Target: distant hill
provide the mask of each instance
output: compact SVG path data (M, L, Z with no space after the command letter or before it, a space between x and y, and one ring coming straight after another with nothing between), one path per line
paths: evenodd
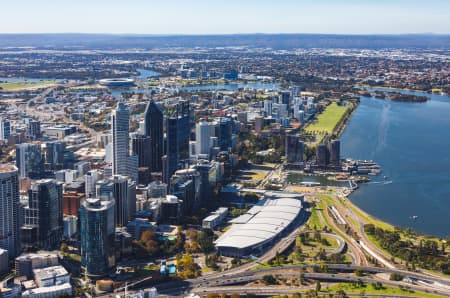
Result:
M92 49L145 48L146 49L172 47L214 47L237 46L266 47L276 49L311 48L353 48L357 49L404 48L437 49L450 49L450 35L418 34L394 35L341 35L319 34L247 34L225 35L125 35L99 34L0 34L0 47L23 47L30 46L40 48L67 48L78 47Z

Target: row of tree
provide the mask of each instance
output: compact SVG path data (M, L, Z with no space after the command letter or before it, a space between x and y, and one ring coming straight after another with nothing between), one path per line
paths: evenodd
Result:
M365 232L369 235L373 236L379 243L381 247L385 249L394 256L404 260L415 267L417 265L426 269L436 270L446 274L450 274L450 258L446 251L445 241L440 244L436 241L428 239L426 240L420 240L417 244L409 240L402 239L398 231L392 231L384 230L371 224L366 224L364 227Z

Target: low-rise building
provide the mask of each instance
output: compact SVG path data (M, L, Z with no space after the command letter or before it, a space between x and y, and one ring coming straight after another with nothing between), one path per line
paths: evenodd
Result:
M64 267L60 266L55 266L51 267L43 268L33 270L34 275L36 284L40 287L50 287L67 283L70 283L70 279L69 275L67 271Z
M288 194L284 195L279 195L265 194L266 198L260 201L244 214L230 221L233 225L215 241L215 245L218 251L218 254L231 257L240 257L260 254L280 239L286 229L288 229L299 217L302 211L303 196L298 195L292 196Z
M224 207L221 207L212 213L202 221L202 227L206 229L214 229L217 225L221 224L228 214L228 208Z
M15 267L17 276L25 276L30 280L33 276L33 270L36 269L48 267L53 266L57 266L59 263L57 254L42 251L42 252L24 254L20 256L15 259Z
M47 287L41 287L29 290L26 291L22 293L22 297L25 298L52 298L66 295L70 297L72 296L72 287L69 283L65 283L63 284Z

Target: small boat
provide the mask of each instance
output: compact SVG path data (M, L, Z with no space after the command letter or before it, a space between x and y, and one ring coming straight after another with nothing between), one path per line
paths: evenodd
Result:
M409 217L414 220L415 220L419 217L416 215L414 215Z

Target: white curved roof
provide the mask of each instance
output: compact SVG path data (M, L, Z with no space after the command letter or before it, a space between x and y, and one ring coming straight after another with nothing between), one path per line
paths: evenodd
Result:
M215 241L216 247L231 247L239 249L256 246L275 237L280 233L297 217L301 210L302 204L300 200L291 198L281 198L277 199L267 199L260 205L254 206L245 214L231 221L233 224L230 229Z

